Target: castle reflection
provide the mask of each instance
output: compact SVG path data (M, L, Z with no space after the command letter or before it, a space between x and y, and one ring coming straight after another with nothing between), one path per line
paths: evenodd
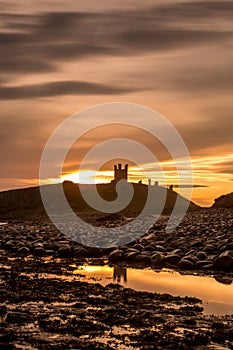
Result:
M114 265L113 275L113 279L119 283L120 283L122 279L125 282L127 282L127 269L123 267L115 266Z
M130 288L141 291L172 294L170 295L190 296L198 298L202 300L205 314L210 315L229 315L233 314L233 290L232 275L219 274L219 273L213 276L200 276L194 274L190 275L186 272L180 273L175 271L163 270L142 269L128 268L115 265L82 265L72 272L76 275L80 274L80 278L90 279L91 283L95 281L104 285L108 285L110 281L121 284Z

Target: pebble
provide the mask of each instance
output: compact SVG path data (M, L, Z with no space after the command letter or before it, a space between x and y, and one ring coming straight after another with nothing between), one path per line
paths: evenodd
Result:
M108 259L110 263L117 263L121 261L122 260L122 256L123 252L122 250L115 250L109 254Z
M22 255L29 255L30 253L30 249L25 246L23 246L19 248L17 252L17 254Z
M136 234L143 225L138 219L134 225L131 221L131 231L124 238L124 229L121 236L108 237L104 232L100 230L101 237L99 241L103 240L105 247L101 248L95 246L78 244L62 234L58 231L49 223L26 221L22 224L13 221L5 225L0 226L1 240L1 247L14 256L27 256L31 254L39 257L48 256L57 256L61 258L95 258L108 257L110 263L128 262L131 264L138 264L148 266L172 267L181 270L195 270L224 271L230 272L233 271L233 209L204 209L194 213L188 213L176 229L171 233L167 233L165 229L168 217L162 216L148 231L143 237L138 236L135 240L126 244L131 234ZM93 240L93 232L90 232L90 236L85 237L85 244ZM112 247L108 249L108 244L112 242ZM108 219L107 223L110 224Z
M231 271L233 268L233 256L232 251L225 251L217 257L217 258L214 262L214 267L215 269L219 269L225 271Z
M58 257L63 258L67 258L72 257L72 250L70 246L69 245L65 245L61 247L60 247L57 252L58 256Z

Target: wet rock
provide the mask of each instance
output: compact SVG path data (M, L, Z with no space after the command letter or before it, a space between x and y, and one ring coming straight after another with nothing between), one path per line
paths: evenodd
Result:
M54 251L52 249L49 249L45 250L45 255L48 256L53 256L54 255Z
M215 281L218 281L220 283L228 285L232 285L231 284L233 281L233 280L232 276L217 275L213 277L217 280Z
M19 255L29 255L30 253L30 249L28 247L24 246L23 246L19 248L17 252Z
M5 321L7 323L24 323L28 321L28 315L25 313L12 311L11 313L11 311L7 313Z
M185 259L181 259L177 265L177 267L183 270L192 270L194 267L194 263L189 260Z
M227 252L233 259L233 250L228 250Z
M44 248L40 247L36 247L34 250L34 254L38 256L44 256L45 255L45 251Z
M124 253L124 257L128 258L129 257L133 257L141 253L140 252L140 251L136 249L132 248L127 249Z
M74 247L73 252L73 256L76 258L84 258L88 256L88 253L86 249L80 246L76 247Z
M140 250L139 250L134 247L130 248L132 247L128 248L125 249L125 254L131 253L132 252L136 252L140 253ZM123 247L122 249L124 249Z
M169 254L175 255L176 254L181 256L184 255L183 251L180 249L176 249L170 252L172 253Z
M43 242L39 241L34 241L33 244L34 248L44 248L44 246Z
M135 257L135 262L141 263L147 265L149 265L151 262L151 257L148 255L140 254Z
M210 264L212 263L208 260L199 260L201 261L197 261L195 265L195 266L197 269L201 269L205 266Z
M57 252L58 256L58 257L65 258L71 258L72 256L72 250L70 246L69 245L65 245L61 247L60 247Z
M163 262L173 265L176 265L181 259L181 257L177 254L171 254L167 255L165 258L164 256Z
M190 249L192 250L187 250L186 252L186 256L190 256L195 257L196 250L194 249Z
M122 256L123 252L122 250L115 250L109 254L108 258L109 262L114 263L116 263L122 260Z
M151 251L149 251L143 250L141 253L142 255L151 256Z
M202 269L205 270L210 271L211 269L212 271L214 267L213 263L208 263L210 264L203 265Z
M140 254L140 251L139 251L135 249L130 249L126 251L124 255L124 258L127 260L131 261L135 260L135 257Z
M102 256L102 252L100 248L96 247L92 247L88 249L87 253L88 257L97 258L98 258Z
M16 242L12 241L8 241L7 243L6 241L5 248L6 249L13 252L17 251L18 247L17 249Z
M152 262L152 264L161 264L164 257L163 254L162 254L158 252L157 252L153 254L151 258Z
M137 250L142 251L144 247L142 246L144 245L139 244L135 244L133 247Z
M60 247L59 243L53 243L51 247L52 250L54 250L54 252L58 251L58 250Z
M206 257L208 257L206 253L202 251L198 251L200 252L197 252L196 257L201 260L204 260L208 258Z
M146 245L143 250L143 252L146 251L153 252L155 249L156 248L155 245L151 244L152 245Z
M17 331L12 328L9 327L9 328L3 330L2 333L1 335L0 333L0 340L1 350L8 350L15 349L15 347L14 345L9 342L11 342L15 341L17 338Z
M156 251L163 252L165 252L165 248L163 246L157 245L156 246Z
M233 267L233 261L232 252L230 251L226 251L224 252L218 256L214 262L214 268L218 270L226 271L230 271Z
M225 247L225 250L229 250L230 252L230 250L233 251L233 242L228 243Z
M208 245L202 250L208 254L213 254L215 252L216 248L212 245Z
M2 304L1 306L0 304L0 316L2 316L6 314L7 313L7 309L6 305Z
M192 254L187 254L189 255L185 255L184 259L189 261L193 263L195 265L197 261L197 258Z
M199 239L195 240L195 241L191 243L191 247L196 248L198 248L202 246L203 244L201 240Z

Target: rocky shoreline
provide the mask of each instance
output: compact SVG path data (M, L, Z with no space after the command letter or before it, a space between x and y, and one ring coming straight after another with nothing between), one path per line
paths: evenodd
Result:
M118 246L114 248L102 248L85 246L73 241L62 234L53 226L49 220L39 215L29 219L22 218L8 221L7 225L0 225L1 241L1 248L8 252L9 256L52 256L62 258L94 258L107 257L110 263L123 263L143 267L161 268L164 267L174 268L180 270L193 270L207 272L205 273L216 271L233 272L233 209L207 209L192 213L188 213L176 229L171 234L166 232L166 228L168 217L162 217L151 227L146 235L126 245ZM123 216L118 217L113 220L111 216L98 219L92 215L89 216L99 225L111 226L115 222L116 225L121 225L125 220Z
M135 291L112 283L106 286L88 283L74 276L68 267L73 263L77 266L88 262L99 264L104 260L116 264L141 267L150 266L154 268L171 267L186 273L218 274L224 279L227 275L227 281L231 280L233 273L233 209L211 209L187 214L182 222L172 234L165 233L167 217L162 217L149 231L147 235L127 245L110 249L102 248L86 247L72 241L57 231L49 221L38 214L15 218L2 218L8 223L0 225L1 236L0 283L1 295L0 314L1 328L0 349L182 349L233 349L233 334L232 329L233 315L219 316L204 316L201 300L189 297L175 297L170 295ZM113 218L103 218L97 224L111 225ZM115 220L115 224L121 224L124 219L119 216Z
M179 270L217 271L233 272L233 209L221 209L215 210L211 210L203 210L199 212L187 214L180 225L170 234L165 232L166 221L156 224L149 230L149 234L141 238L135 243L129 247L122 247L110 253L109 260L111 262L127 261L135 263L141 263L153 267L168 267L175 268Z
M201 300L191 297L175 297L168 294L161 294L137 291L111 283L103 287L98 283L94 284L79 280L79 276L73 276L68 270L68 260L64 259L47 260L43 258L9 258L3 254L1 258L1 266L0 270L1 280L1 291L0 318L1 324L0 349L122 349L233 349L232 315L224 316L210 316L204 315ZM76 260L76 264L82 264L83 260Z

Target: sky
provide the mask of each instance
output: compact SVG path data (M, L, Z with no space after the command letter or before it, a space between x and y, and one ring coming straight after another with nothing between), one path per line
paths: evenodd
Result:
M232 28L233 1L149 0L110 0L28 1L0 0L0 135L0 191L38 184L40 159L47 140L56 127L72 114L94 105L118 101L139 104L157 111L173 124L184 140L192 158L194 182L193 200L199 204L209 206L220 195L232 192L233 178L233 123L232 108L233 72L232 68L233 56ZM104 129L88 133L68 154L61 179L76 179L77 171L82 156L98 142L124 134L137 136L138 140L154 151L159 159L168 183L176 183L176 175L169 155L153 140L137 131ZM101 182L111 180L113 162L109 161L98 178ZM137 181L143 176L135 164L129 162L131 180ZM93 170L89 167L83 177L85 182L90 178Z

